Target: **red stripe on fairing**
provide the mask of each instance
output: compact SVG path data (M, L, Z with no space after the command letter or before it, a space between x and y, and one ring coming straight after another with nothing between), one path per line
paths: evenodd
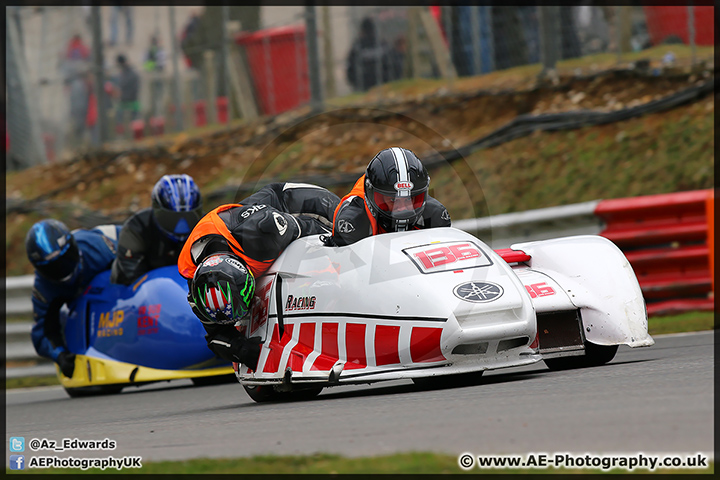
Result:
M302 372L303 364L307 358L313 351L315 332L315 323L304 323L300 325L300 331L297 345L291 350L288 365L293 372Z
M440 341L442 332L442 328L423 327L413 327L411 334L410 350L412 361L416 363L425 362L432 362L446 360L441 351L440 346Z
M396 364L400 363L398 350L400 326L395 326L377 325L375 331L375 338L374 342L376 362L377 366Z
M346 326L346 343L347 361L344 368L347 369L358 369L366 367L365 336L366 326L365 324L360 324L348 323Z
M262 371L265 373L274 373L279 370L280 362L284 348L291 339L293 328L293 324L285 325L284 332L282 339L279 339L279 331L277 323L275 324L271 341L269 346L270 350L266 360Z
M338 323L323 323L321 332L321 354L314 362L310 370L329 371L339 358L338 349Z

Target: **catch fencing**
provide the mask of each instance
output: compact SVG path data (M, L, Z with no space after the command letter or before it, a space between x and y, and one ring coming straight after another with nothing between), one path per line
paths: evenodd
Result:
M99 6L100 45L93 44L93 7L9 6L6 18L8 51L8 168L18 168L70 156L102 141L124 142L161 134L262 115L274 115L312 102L312 78L320 79L322 101L367 90L383 83L408 78L444 79L450 91L456 79L522 65L543 64L550 71L557 61L599 53L615 53L618 64L646 47L668 44L665 66L673 66L675 47L695 47L714 44L713 6L696 6L542 6L445 6L441 7L323 6L310 10L303 6L186 7L182 6L135 6L120 12L113 6ZM118 55L124 55L140 76L138 113L124 112L120 101ZM307 21L307 12L315 12L318 62L312 65ZM153 37L157 38L161 54L149 59ZM375 31L375 39L359 41L362 31ZM98 72L103 72L104 85L97 85ZM99 130L101 118L107 123L105 134ZM79 35L80 45L73 47L73 35Z

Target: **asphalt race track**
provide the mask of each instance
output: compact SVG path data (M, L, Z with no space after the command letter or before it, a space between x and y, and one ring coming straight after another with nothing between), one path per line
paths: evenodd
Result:
M40 454L84 458L131 455L148 460L251 456L258 454L292 455L327 451L353 457L412 451L483 454L578 453L712 454L714 447L713 365L714 339L712 332L657 337L654 347L632 349L623 345L610 365L580 370L550 372L542 362L529 367L488 372L477 386L424 390L405 380L371 385L332 387L310 402L254 404L238 384L194 388L187 380L125 389L120 395L70 399L60 387L10 391L6 393L6 443L11 435L60 441L64 438L116 440L116 450L103 452L36 452ZM35 454L26 449L25 456Z

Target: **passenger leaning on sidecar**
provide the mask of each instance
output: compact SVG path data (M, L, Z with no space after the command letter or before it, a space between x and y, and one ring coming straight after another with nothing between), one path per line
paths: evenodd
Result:
M115 225L103 225L88 230L80 229L70 232L62 222L49 219L35 223L27 234L25 242L27 255L35 270L35 277L32 294L34 324L31 333L32 342L38 355L51 359L58 364L63 374L69 378L74 374L75 354L68 352L64 339L59 317L61 306L77 298L97 274L109 269L116 255L116 242L120 227Z
M450 215L445 207L437 200L427 194L430 178L427 171L417 156L407 148L393 147L379 152L369 163L365 173L356 183L349 194L343 197L334 214L332 237L326 238L326 244L332 246L344 246L376 234L437 227L447 227L451 225Z
M207 331L206 339L209 347L216 355L228 361L243 363L252 369L256 368L260 347L258 336L247 340L233 325L248 313L255 286L255 278L264 273L291 242L301 236L330 233L332 215L340 198L324 188L308 184L272 183L239 203L220 206L203 217L191 233L182 250L178 263L179 272L189 283L188 301Z
M202 205L200 191L191 176L184 174L164 175L155 185L152 191L152 206L136 213L125 221L118 240L117 258L113 264L110 282L128 285L149 271L158 268L177 264L178 258L185 241L192 230L202 216Z

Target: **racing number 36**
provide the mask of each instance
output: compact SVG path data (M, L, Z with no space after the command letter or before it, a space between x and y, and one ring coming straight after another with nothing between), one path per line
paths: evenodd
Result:
M531 285L525 285L526 289L532 298L548 296L555 294L555 290L544 282L540 283L536 283Z
M479 257L480 253L475 247L468 243L439 247L423 251L415 252L414 255L423 265L427 269L447 264L453 263L457 261Z

